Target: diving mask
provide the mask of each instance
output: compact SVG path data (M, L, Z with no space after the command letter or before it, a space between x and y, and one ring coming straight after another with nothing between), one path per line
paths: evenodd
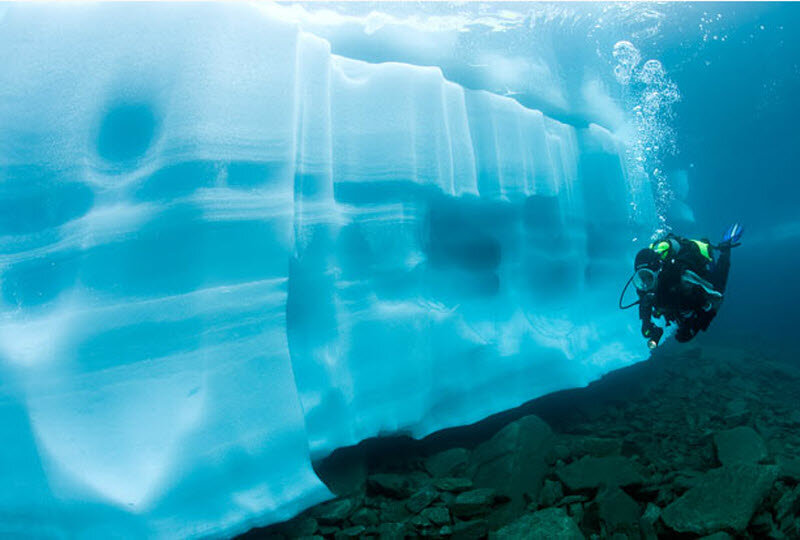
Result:
M653 291L656 286L658 273L648 268L641 268L635 272L633 279L633 283L637 290L645 293Z

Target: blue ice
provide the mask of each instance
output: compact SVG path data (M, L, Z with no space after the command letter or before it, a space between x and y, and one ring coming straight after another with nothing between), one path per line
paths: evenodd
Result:
M652 192L625 171L623 139L598 124L572 126L495 93L467 89L444 78L441 69L400 63L369 63L331 54L330 43L249 4L69 4L8 5L0 15L0 438L0 534L69 537L229 535L289 517L331 495L311 468L311 460L375 435L401 432L420 437L442 428L469 423L555 390L578 386L644 357L633 321L611 308L628 268L632 237L651 227L655 213Z

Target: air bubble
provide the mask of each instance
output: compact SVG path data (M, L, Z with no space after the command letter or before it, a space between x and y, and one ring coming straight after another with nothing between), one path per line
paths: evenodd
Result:
M665 72L661 63L657 60L650 59L644 64L639 74L639 81L649 85L658 84L665 78Z
M626 148L626 164L635 182L648 183L653 187L657 217L662 229L666 227L666 213L671 204L673 196L662 167L662 161L665 154L675 152L675 134L669 123L673 117L672 105L681 98L676 84L667 76L666 71L660 61L652 58L640 66L642 58L638 49L629 41L620 41L614 46L613 55L617 63L614 69L614 75L623 88L623 97L626 107L633 115L633 136ZM639 210L634 207L634 216Z
M633 73L635 69L641 61L641 55L638 49L629 41L620 41L613 46L613 56L617 63L614 69L615 77L620 84L627 85L630 81Z

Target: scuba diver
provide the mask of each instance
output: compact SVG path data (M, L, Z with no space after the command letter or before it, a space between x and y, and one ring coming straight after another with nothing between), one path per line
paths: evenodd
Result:
M734 224L726 231L719 245L712 245L707 239L697 240L684 238L670 233L638 252L634 262L634 272L623 290L623 294L632 280L639 296L638 301L623 307L620 300L620 308L625 309L638 304L643 336L648 339L648 347L652 349L658 345L664 331L652 322L652 318L665 317L667 327L673 323L677 324L676 341L689 342L700 330L705 331L717 313L724 296L730 265L730 250L738 245L744 229L738 224Z

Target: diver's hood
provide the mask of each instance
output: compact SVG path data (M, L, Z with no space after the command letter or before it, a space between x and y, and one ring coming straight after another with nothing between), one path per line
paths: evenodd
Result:
M634 267L637 271L642 268L650 268L652 269L657 268L660 263L660 258L658 254L651 249L646 248L639 251L636 255L634 262Z

